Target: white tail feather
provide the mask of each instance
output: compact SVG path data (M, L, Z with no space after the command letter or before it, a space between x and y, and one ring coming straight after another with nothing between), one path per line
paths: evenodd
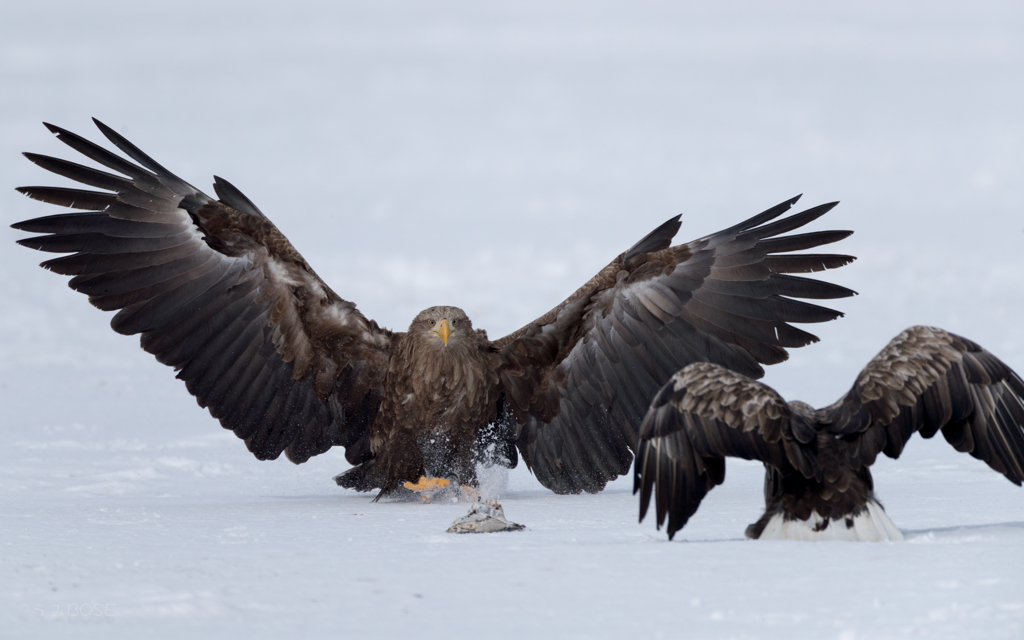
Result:
M812 512L809 520L785 520L781 513L774 515L768 522L758 539L769 539L778 540L782 539L811 541L832 540L863 541L887 541L903 540L903 535L887 515L881 505L873 500L869 500L865 511L852 518L852 526L848 526L845 519L832 520L822 529L821 525L825 519L816 512Z

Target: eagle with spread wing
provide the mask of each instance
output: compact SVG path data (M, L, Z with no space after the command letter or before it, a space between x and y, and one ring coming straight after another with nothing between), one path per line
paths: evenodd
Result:
M670 540L695 512L706 493L724 481L726 456L757 460L765 463L765 514L745 532L751 538L891 540L903 537L875 498L870 467L880 452L897 459L915 431L928 439L940 431L954 448L981 460L1019 486L1024 480L1024 381L1003 362L972 341L936 328L917 326L900 333L862 370L851 390L837 402L818 411L800 401L786 402L769 386L711 363L693 363L676 374L656 395L641 426L634 477L634 493L640 492L640 521L645 517L654 491L658 528L668 520L667 530Z
M796 197L730 228L686 244L671 246L681 216L670 219L616 258L558 306L508 336L492 342L459 308L439 306L419 312L405 333L382 328L329 288L270 220L232 184L215 176L215 199L177 177L113 130L96 120L102 134L133 162L62 128L46 125L58 139L109 171L37 154L25 155L40 167L98 190L25 186L18 190L33 199L82 211L19 222L13 228L39 234L18 243L41 251L68 254L42 263L43 268L72 277L69 284L102 310L115 311L111 328L125 335L141 334L141 347L175 369L191 394L260 459L276 459L283 451L295 464L340 445L353 468L335 478L342 486L388 494L425 477L475 484L477 463L517 464L519 454L542 484L558 493L595 492L630 469L637 431L652 396L681 365L711 361L748 376L763 376L762 365L786 361L788 349L814 343L818 338L789 324L831 321L842 314L798 299L839 299L855 293L843 287L796 275L844 266L853 256L794 252L837 242L852 232L832 231L784 235L826 214L835 202L781 218L796 202Z

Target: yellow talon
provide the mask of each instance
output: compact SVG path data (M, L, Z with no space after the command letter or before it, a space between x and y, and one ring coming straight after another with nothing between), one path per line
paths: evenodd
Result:
M407 489L420 492L429 491L434 491L448 487L450 484L450 480L443 478L428 478L422 475L417 483L405 482L403 486Z

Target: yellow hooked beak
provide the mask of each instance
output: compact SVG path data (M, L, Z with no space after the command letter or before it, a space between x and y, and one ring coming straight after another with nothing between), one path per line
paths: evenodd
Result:
M446 318L443 318L438 321L435 327L431 329L431 332L439 336L444 342L446 346L450 336L455 332Z

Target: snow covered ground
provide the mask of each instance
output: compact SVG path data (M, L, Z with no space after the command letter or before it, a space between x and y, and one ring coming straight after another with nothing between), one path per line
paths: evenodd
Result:
M874 469L878 493L907 540L898 544L770 543L744 540L743 529L761 513L759 466L730 460L727 478L671 544L650 520L638 526L628 478L597 495L554 496L521 468L495 480L509 519L529 526L525 532L468 537L442 533L466 504L375 504L329 480L347 465L338 451L301 465L257 461L192 400L170 372L106 325L110 319L35 265L43 256L16 246L8 223L57 211L17 195L13 186L54 182L18 152L74 156L44 130L42 119L97 139L88 116L98 116L184 178L205 189L216 172L234 182L272 218L331 286L385 326L403 329L418 309L456 303L495 338L542 314L643 234L676 213L685 213L680 241L715 231L800 192L806 206L839 198L843 203L814 227L856 230L840 247L860 260L827 277L862 294L836 303L847 318L811 329L823 339L766 376L786 396L821 405L837 399L868 359L905 326L930 323L968 336L1024 371L1024 8L1017 2L863 2L841 6L811 2L424 2L161 3L40 1L0 5L0 438L0 637L175 637L202 630L210 637L438 637L937 638L1024 638L1024 491L942 441L914 440L899 461L881 460Z

